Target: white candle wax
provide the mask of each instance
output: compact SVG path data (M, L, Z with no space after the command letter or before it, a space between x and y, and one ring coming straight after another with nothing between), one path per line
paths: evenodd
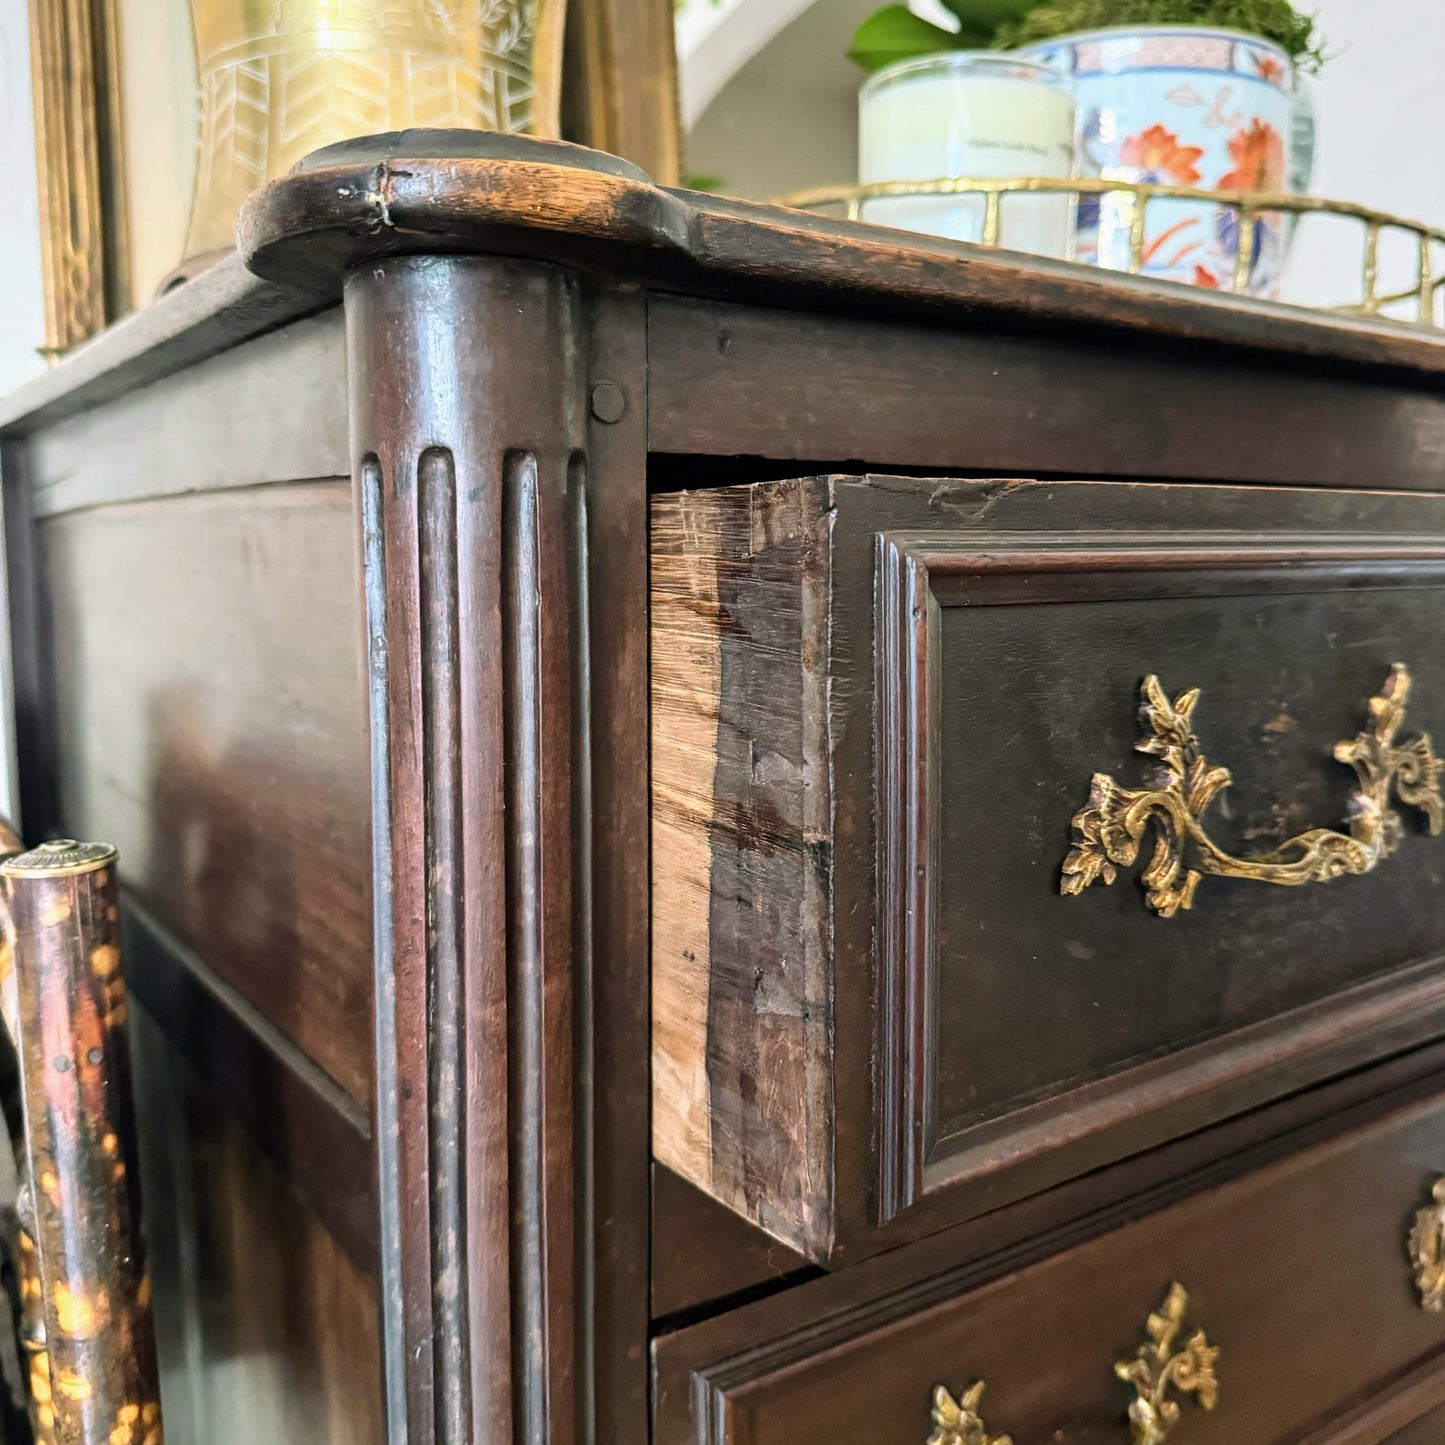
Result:
M957 56L911 64L877 76L863 90L860 121L860 179L865 182L1024 176L1068 177L1072 172L1074 149L1074 100L1067 85L1047 71L1010 63L1005 56ZM864 214L869 221L966 241L980 240L984 203L980 196L881 199L869 202ZM1067 197L1020 195L1003 199L1001 243L1008 248L1058 256L1066 255L1070 241L1072 204Z

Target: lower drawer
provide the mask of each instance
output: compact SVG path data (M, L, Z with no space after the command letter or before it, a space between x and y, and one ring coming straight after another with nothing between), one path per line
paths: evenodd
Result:
M987 1382L980 1408L989 1439L1007 1432L1018 1445L1119 1445L1151 1439L1128 1416L1138 1391L1170 1377L1154 1403L1179 1405L1175 1445L1280 1445L1284 1442L1372 1445L1402 1427L1409 1414L1371 1428L1360 1404L1408 1375L1430 1374L1436 1353L1445 1364L1445 1315L1425 1309L1411 1237L1418 1213L1432 1206L1431 1188L1445 1170L1445 1099L1412 1107L973 1290L963 1270L879 1293L875 1270L870 1298L850 1288L850 1271L665 1338L656 1344L658 1445L792 1445L811 1439L835 1445L924 1445L933 1430L935 1402L961 1433L941 1436L941 1445L974 1444L939 1388L961 1403L972 1381ZM1216 1349L1217 1398L1208 1410L1183 1385L1208 1356L1190 1341L1198 1329ZM1176 1281L1188 1292L1175 1330L1158 1312ZM1137 1384L1118 1377L1119 1362L1136 1362ZM1163 1352L1149 1350L1150 1324ZM1164 1365L1182 1351L1186 1364Z

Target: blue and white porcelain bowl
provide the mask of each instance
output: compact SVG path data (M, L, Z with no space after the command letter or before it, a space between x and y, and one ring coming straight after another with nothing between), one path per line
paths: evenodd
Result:
M1198 27L1159 26L1110 29L1065 37L1027 48L1022 54L1072 74L1077 89L1079 175L1211 190L1286 193L1290 185L1289 162L1295 83L1290 56L1274 43L1241 33ZM1204 202L1155 199L1149 204L1143 268L1145 275L1213 288L1231 287L1239 245L1239 218L1233 209ZM1077 259L1120 271L1129 269L1131 208L1125 200L1105 196L1079 205ZM1277 292L1287 241L1285 217L1271 212L1255 219L1255 254L1248 285L1250 294L1268 296Z

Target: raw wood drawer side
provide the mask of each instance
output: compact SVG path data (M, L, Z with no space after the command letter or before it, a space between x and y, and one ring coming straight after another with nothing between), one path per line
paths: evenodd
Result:
M830 580L828 484L813 481L673 494L653 502L652 617L653 955L654 1150L660 1160L800 1250L813 1251L830 1218L832 1097L830 1033L831 796L827 640Z

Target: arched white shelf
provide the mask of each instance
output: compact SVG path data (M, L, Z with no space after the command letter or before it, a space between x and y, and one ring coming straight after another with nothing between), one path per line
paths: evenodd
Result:
M728 81L784 28L814 4L816 0L687 0L677 14L676 30L683 127L689 130Z

